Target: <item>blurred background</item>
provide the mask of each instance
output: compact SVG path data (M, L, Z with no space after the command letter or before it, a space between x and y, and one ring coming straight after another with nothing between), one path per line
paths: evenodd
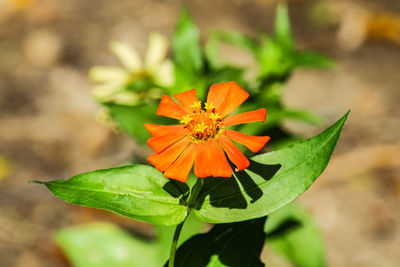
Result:
M130 43L142 53L146 50L149 32L156 30L170 37L183 1L173 0L98 1L78 0L0 0L0 266L68 266L67 261L52 239L54 231L76 224L98 220L113 222L140 235L153 237L154 231L150 225L133 221L108 212L74 206L57 199L42 186L26 183L30 179L64 179L79 173L118 165L144 153L150 153L150 149L145 151L123 134L114 132L94 118L100 109L91 96L92 85L87 76L89 68L94 65L118 65L118 60L108 51L109 40L120 40ZM327 1L294 0L288 1L293 30L299 48L307 48L323 53L337 61L335 69L296 71L285 88L284 102L288 106L306 109L326 117L329 125L351 108L351 113L330 163L324 173L298 201L313 215L323 234L329 266L399 266L400 258L400 82L400 0ZM204 39L212 29L235 30L253 36L272 29L276 0L221 0L213 2L194 0L189 2L189 7ZM229 45L220 50L224 58L253 67L252 58ZM284 126L291 131L309 137L318 133L324 128L295 123L288 123ZM287 266L278 259L271 259L271 266Z

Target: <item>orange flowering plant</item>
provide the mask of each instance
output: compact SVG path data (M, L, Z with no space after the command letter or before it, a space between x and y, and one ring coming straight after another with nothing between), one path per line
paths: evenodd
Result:
M46 182L34 181L46 185L51 192L61 199L74 204L104 209L139 220L160 225L177 225L172 243L168 266L187 266L188 262L179 258L186 259L195 244L190 240L177 252L178 241L183 225L192 210L201 221L216 223L228 223L217 227L200 239L201 243L215 238L215 244L232 244L230 239L219 239L218 236L237 232L238 237L244 238L243 232L262 239L266 236L262 231L266 216L289 203L304 192L321 173L327 165L347 116L347 114L318 136L285 148L253 157L249 161L232 142L231 139L246 146L253 151L259 151L270 138L266 136L258 137L246 135L224 128L231 125L265 120L265 109L227 116L247 98L248 94L234 82L215 84L211 87L203 110L194 90L174 95L180 104L167 96L163 97L157 113L180 120L180 125L145 125L153 136L147 142L156 152L149 156L149 160L156 168L145 165L137 164L91 172L75 176L68 180L58 180ZM184 184L193 166L198 179L191 188ZM209 259L208 253L223 253L205 250L200 254ZM236 167L234 172L228 163L226 155ZM254 249L259 256L262 246L257 245ZM256 256L257 266L263 265ZM174 259L178 254L177 265Z
M296 51L292 38L286 8L279 5L274 38L263 37L258 42L236 33L216 36L208 41L204 50L200 48L198 31L186 10L182 12L172 39L172 61L166 60L166 40L162 37L162 54L156 68L146 69L152 75L131 75L130 71L144 73L140 68L123 68L123 75L115 75L115 68L97 69L93 75L98 81L110 78L102 88L101 102L121 129L139 143L146 142L155 152L148 156L150 164L136 164L94 171L77 175L67 180L35 181L44 185L57 197L70 203L106 210L137 220L163 226L171 226L175 229L165 239L172 240L168 266L210 266L211 262L219 266L264 266L259 257L267 235L277 238L276 247L297 266L324 266L323 253L319 242L313 242L314 246L297 242L307 239L311 230L303 231L309 220L304 220L305 214L290 203L307 190L323 171L328 163L348 114L318 135L300 142L293 142L294 136L281 128L281 122L288 118L315 123L321 120L306 112L286 108L282 103L281 96L283 85L295 68L305 65L326 66L330 61L316 54ZM259 71L255 81L244 80L244 67L218 64L216 44L222 41L243 47L250 51L257 60ZM208 233L193 236L201 229L197 228L184 238L192 237L178 247L181 231L191 220L217 224ZM123 63L132 58L132 52L124 45L117 45L118 55ZM165 77L169 83L160 83L161 79L155 79L163 65L168 66L168 73L174 77ZM137 261L141 256L133 253L129 263L120 266L144 266L142 261ZM289 237L280 230L295 219L300 227L291 229ZM254 153L260 152L269 140L269 152L246 158L247 149ZM281 147L272 142L292 140L292 145ZM62 235L61 247L68 251L67 236ZM312 256L302 258L304 247L313 252ZM145 262L147 266L156 266L153 259ZM86 230L75 234L80 237L89 234ZM84 263L80 266L92 266L88 258ZM93 244L107 244L94 238ZM158 266L169 258L162 256ZM161 55L158 50L148 54ZM161 234L164 228L157 228ZM314 263L307 262L311 257ZM119 266L113 263L108 266Z

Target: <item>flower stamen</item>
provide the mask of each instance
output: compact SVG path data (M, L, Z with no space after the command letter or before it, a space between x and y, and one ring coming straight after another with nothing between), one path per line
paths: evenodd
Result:
M191 113L184 116L180 122L185 125L186 128L190 130L189 136L193 138L193 141L197 143L202 142L206 142L212 138L217 138L223 130L222 128L221 119L222 118L215 110L215 106L211 103L205 103L205 110L201 110L201 102L199 101L191 105L190 107L197 109Z

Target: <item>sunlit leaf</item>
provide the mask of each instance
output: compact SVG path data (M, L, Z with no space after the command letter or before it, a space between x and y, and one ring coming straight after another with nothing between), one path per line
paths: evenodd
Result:
M204 186L194 208L199 218L205 221L218 223L240 221L261 217L266 215L289 203L304 192L322 172L328 163L348 114L318 136L283 149L253 157L252 162L248 169L240 172L236 172L233 178L206 178ZM43 182L57 197L71 203L109 210L133 218L157 224L171 225L180 223L185 217L187 213L186 200L181 198L189 189L186 184L173 181L167 182L163 175L153 167L142 165L133 165L124 167L96 171L75 176L68 180L59 180L48 182Z
M215 223L241 221L264 216L288 204L309 188L316 178L320 175L327 165L348 115L348 113L333 125L319 135L307 140L280 150L255 156L248 168L240 172L236 172L233 178L207 178L198 202L196 213L202 220Z
M252 267L265 266L260 260L260 256L265 240L265 236L263 229L265 222L265 217L258 219L236 223L224 224L215 225L208 233L197 235L191 238L180 246L176 254L175 267L205 267L221 267L225 266L236 267Z
M143 165L131 165L128 166L95 171L78 175L73 177L68 180L58 180L46 182L39 182L47 186L52 193L59 198L67 202L84 206L108 210L131 218L151 223L165 225L171 225L178 224L186 218L187 208L183 205L181 205L179 196L189 189L185 184L167 180L161 173L151 166Z
M150 243L131 236L117 227L111 224L98 222L79 226L70 227L57 232L55 238L57 243L62 249L73 266L78 267L143 267L154 267L159 266L157 263L157 251L155 246Z
M273 213L268 216L268 220L265 226L265 230L267 234L267 245L282 254L298 267L326 267L323 242L318 227L309 213L298 205L290 204Z

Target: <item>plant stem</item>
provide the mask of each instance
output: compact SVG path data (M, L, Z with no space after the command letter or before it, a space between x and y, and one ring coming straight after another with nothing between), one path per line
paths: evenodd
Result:
M192 207L195 203L200 192L203 184L204 183L204 179L197 178L197 180L194 186L193 186L191 194L188 201L188 210L187 214L185 218L175 229L175 230L171 246L168 267L174 267L175 257L178 243L180 234L182 230L184 224L191 211Z
M168 267L174 267L175 256L178 242L181 231L183 227L184 222L185 222L187 217L186 217L184 221L177 226L174 233L173 240L171 246L169 261Z

